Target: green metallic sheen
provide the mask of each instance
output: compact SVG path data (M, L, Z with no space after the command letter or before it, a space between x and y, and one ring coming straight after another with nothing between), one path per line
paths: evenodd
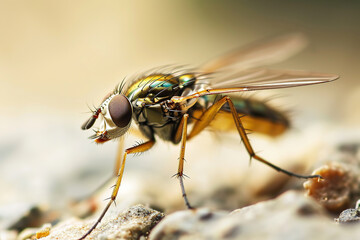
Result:
M139 129L148 138L153 139L154 135L158 135L162 139L176 143L174 139L175 134L181 120L182 114L181 112L171 112L165 113L161 105L163 103L167 100L170 100L174 96L181 96L181 95L185 89L193 86L196 79L193 74L187 74L176 76L172 74L153 74L136 80L129 86L126 92L126 95L133 106L133 112L134 110L133 118L139 125Z

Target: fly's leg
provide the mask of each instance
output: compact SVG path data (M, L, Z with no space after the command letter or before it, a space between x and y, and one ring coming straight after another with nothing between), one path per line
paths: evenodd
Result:
M115 166L114 171L109 178L105 179L107 180L105 181L89 194L89 193L83 196L76 200L76 203L79 203L87 200L91 202L92 201L92 197L101 190L105 186L116 177L119 171L124 151L124 137L121 137L119 140L117 154L115 162Z
M126 158L128 154L138 153L146 151L152 147L156 141L153 139L146 142L131 148L126 149L121 163L119 166L120 166L120 168L117 175L117 180L110 198L108 203L105 208L96 222L79 240L85 239L97 226L101 221L105 215L111 205L115 200L119 190L124 170L125 166Z
M124 149L125 137L123 136L122 135L119 139L118 143L117 156L116 154L114 173L113 171L113 176L108 180L110 180L115 177L116 177L119 171L123 157L124 153ZM131 127L133 128L130 128L130 131L132 135L137 137L140 138L145 141L148 140L140 131L139 129L135 128Z
M117 153L115 161L115 165L114 170L111 176L103 183L97 188L96 188L94 192L96 193L109 183L118 175L121 164L123 158L124 152L124 137L120 137L118 145ZM95 194L91 194L90 197L94 195Z
M307 179L312 178L323 178L319 175L300 175L283 169L267 161L255 153L251 145L245 130L242 124L235 107L229 96L226 96L221 99L215 103L209 108L205 111L199 120L195 122L195 124L188 137L189 139L193 137L199 133L213 120L215 116L220 110L222 106L226 103L228 103L238 132L241 138L244 143L246 149L251 158L253 158L263 163L280 172L282 172L290 176L295 176L295 177Z
M121 136L118 143L117 156L116 154L115 165L113 175L111 179L116 176L118 175L121 164L124 154L124 139L125 139L122 135L122 138Z
M86 211L81 211L79 215L79 216L83 217L87 216L95 211L96 208L93 207L94 199L95 199L95 195L113 180L117 175L119 171L123 154L124 152L124 137L121 137L119 140L117 156L116 157L114 172L103 182L89 193L86 194L75 200L75 204L78 205L82 206L83 202L84 203L88 206ZM81 207L79 207L79 209L84 209Z
M181 136L181 140L180 147L181 145L180 152L178 170L177 174L174 175L177 176L179 180L183 198L188 209L193 209L193 208L190 204L187 197L183 181L185 175L183 174L184 164L185 157L184 159L185 154L185 150L187 135L187 124L189 115L188 114L184 114L181 121L178 129L175 136L175 139L179 139Z

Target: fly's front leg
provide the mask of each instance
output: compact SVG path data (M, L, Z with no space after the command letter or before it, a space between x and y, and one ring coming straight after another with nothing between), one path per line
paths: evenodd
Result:
M116 176L118 175L121 164L123 158L124 152L124 136L121 136L118 143L117 156L116 154L115 165L113 175L111 178L111 179Z
M220 110L222 106L226 103L228 103L238 132L241 138L244 143L246 149L251 158L253 158L271 167L276 170L284 173L290 176L294 176L300 178L308 179L309 178L321 178L321 175L300 175L283 169L267 161L255 153L251 145L246 132L242 124L235 107L229 96L226 96L221 99L215 103L208 109L206 110L198 121L196 121L194 126L188 137L189 139L195 136L203 130L207 126L208 126L215 116Z
M76 201L78 204L85 200L90 203L89 206L91 206L95 195L101 190L102 190L104 186L105 186L109 183L118 175L121 164L123 158L124 150L124 136L120 137L118 147L117 154L116 158L114 171L109 178L105 181L89 194L83 196ZM87 215L95 210L90 207L88 211L84 214Z
M184 170L185 150L187 135L187 124L189 115L188 114L184 114L181 121L178 129L175 136L175 139L179 139L181 136L181 140L180 147L181 145L180 152L179 163L178 167L178 171L176 175L177 176L179 180L182 193L186 206L190 209L193 209L188 200L185 190L184 183L183 184L184 175L183 170Z
M126 149L124 155L123 154L123 159L120 165L119 164L120 168L117 174L117 180L112 193L110 197L109 201L105 208L96 222L79 240L85 239L96 227L101 221L105 215L111 205L115 200L118 193L118 191L120 187L123 174L125 166L126 158L128 154L138 153L146 151L152 147L156 141L153 139L146 142L131 148Z

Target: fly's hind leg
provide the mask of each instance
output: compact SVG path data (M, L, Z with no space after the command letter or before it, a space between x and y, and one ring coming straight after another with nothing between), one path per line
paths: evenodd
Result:
M105 215L111 205L115 200L119 190L124 170L125 166L126 158L128 154L138 153L146 151L152 147L154 145L155 141L154 139L148 141L134 147L126 149L124 154L122 160L121 164L119 164L119 170L117 174L117 180L114 186L113 192L112 193L109 199L109 201L105 208L96 222L79 240L85 239L97 226L101 221Z
M187 124L189 115L188 114L184 114L181 121L178 129L175 136L175 139L177 140L181 139L180 147L181 145L180 153L178 169L178 172L173 176L177 176L179 180L183 198L188 209L193 209L193 208L190 204L187 197L183 181L185 174L184 176L183 169L184 171L185 150L187 135Z
M222 106L226 103L228 103L238 132L241 138L244 143L246 149L251 158L253 158L263 163L280 172L282 172L290 176L295 176L295 177L307 179L312 178L321 178L321 175L301 175L288 171L277 166L267 161L255 153L251 145L246 132L242 124L235 107L229 96L225 96L219 100L206 110L198 121L196 121L194 126L188 137L188 139L193 137L199 133L207 126L208 126L215 116L220 110Z

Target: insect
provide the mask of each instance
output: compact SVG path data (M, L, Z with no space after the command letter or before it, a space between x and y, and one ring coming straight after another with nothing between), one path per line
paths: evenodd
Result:
M92 116L80 127L84 130L91 129L96 120L101 116L101 123L100 127L91 138L97 143L103 143L116 138L122 138L129 129L132 122L136 123L140 131L148 140L124 151L123 157L117 159L116 173L117 177L116 183L108 203L106 207L96 222L80 239L86 238L98 225L111 205L115 201L123 176L127 155L147 151L154 145L157 138L180 145L180 154L177 173L184 202L188 208L192 208L187 197L183 181L185 148L188 141L203 131L207 126L211 125L216 129L231 128L237 131L250 157L263 163L280 172L300 178L322 178L318 175L301 175L290 172L272 164L255 153L249 141L246 130L248 126L258 131L273 135L279 134L285 130L289 124L285 116L280 112L259 101L250 100L237 95L230 97L229 94L260 90L294 87L330 82L338 78L337 75L309 72L282 70L274 70L259 68L284 60L299 51L304 46L305 40L301 34L290 34L236 50L203 65L196 70L179 70L163 71L159 70L120 84L114 90L106 96L99 107L94 110Z

